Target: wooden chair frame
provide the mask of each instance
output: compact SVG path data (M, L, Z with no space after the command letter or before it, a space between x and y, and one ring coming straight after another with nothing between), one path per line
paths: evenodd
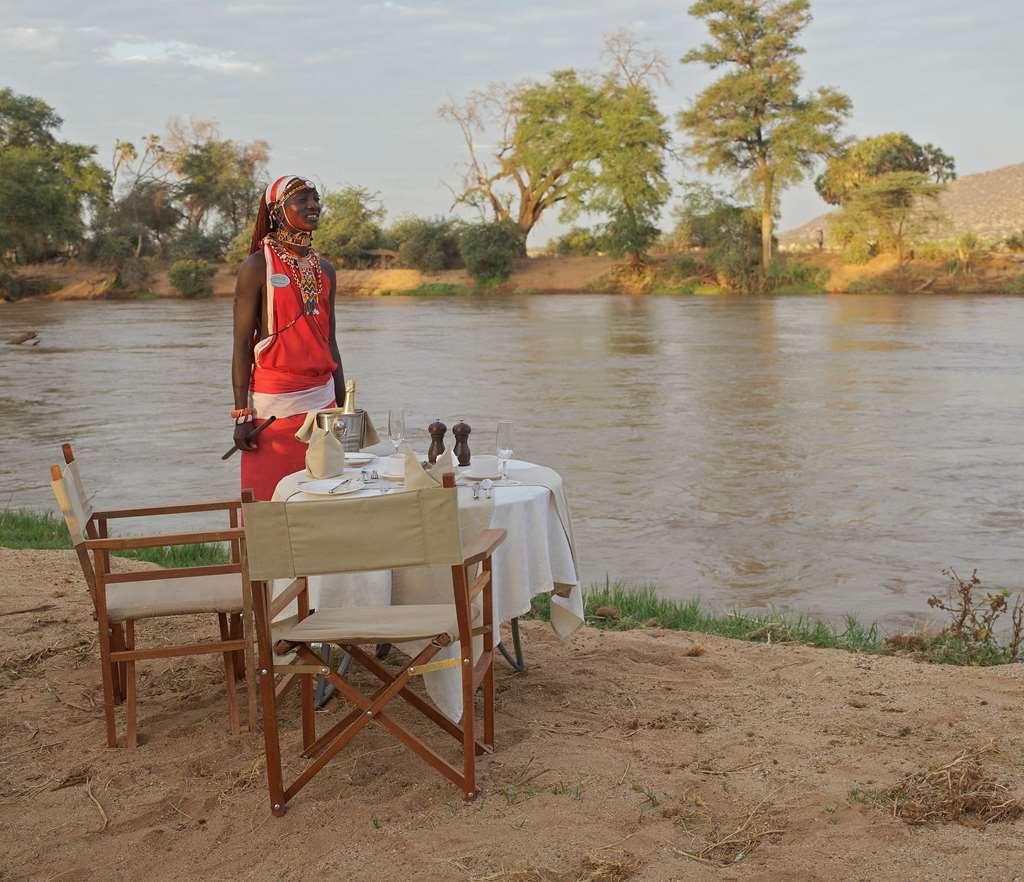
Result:
M252 594L258 652L258 674L262 708L271 814L282 817L290 800L370 722L378 724L460 789L468 802L477 796L475 756L492 752L494 743L494 628L492 618L492 554L505 538L505 530L487 529L464 552L463 562L450 568L461 658L431 661L436 654L452 642L450 634L438 635L396 674L386 668L370 652L353 643L332 641L383 683L372 695L365 695L337 673L306 643L273 641L270 626L274 618L293 601L297 601L299 621L309 616L308 577L299 575L282 593L272 599L268 581L249 581L245 542L242 546L243 576ZM310 761L290 785L283 780L279 731L277 721L277 701L295 678L300 680L302 755ZM462 718L459 726L409 688L410 678L436 669L462 666ZM451 763L385 712L385 705L399 697L463 746L461 768ZM316 733L313 677L322 676L355 707L322 735ZM483 738L478 742L475 735L475 692L483 688ZM474 629L471 603L482 595L482 625ZM274 653L295 653L295 662L274 667ZM475 665L472 660L474 636L482 635L483 650ZM454 475L443 475L444 487L454 487ZM242 493L243 503L255 501L251 490ZM479 564L481 573L471 580L470 570ZM275 674L284 678L275 688Z
M251 731L255 723L256 707L252 629L252 602L242 575L241 550L245 532L239 527L240 503L238 499L92 512L83 527L87 539L74 545L93 604L93 613L98 629L107 746L113 748L118 744L114 706L125 703L126 747L137 748L137 695L135 666L137 661L214 653L223 654L230 728L235 735L240 732L237 679L245 678L248 695L248 727ZM144 649L136 646L135 621L109 622L106 589L108 584L219 575L238 573L243 607L241 613L217 613L221 640ZM208 542L229 542L232 560L226 564L173 568L127 573L111 573L110 552L123 550L173 546ZM109 520L220 511L228 512L229 529L223 530L110 538L108 530ZM71 444L64 444L61 449L65 462L70 465L75 459ZM61 467L52 465L51 478L57 482L63 478Z

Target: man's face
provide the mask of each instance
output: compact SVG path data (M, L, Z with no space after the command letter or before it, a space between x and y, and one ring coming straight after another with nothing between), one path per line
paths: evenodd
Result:
M315 189L307 188L295 193L285 201L283 208L286 220L295 229L307 232L315 231L318 227L321 210L319 195Z

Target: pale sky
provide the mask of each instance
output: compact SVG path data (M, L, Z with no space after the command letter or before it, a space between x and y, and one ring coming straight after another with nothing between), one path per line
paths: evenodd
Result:
M602 35L625 26L672 61L672 85L659 91L660 108L671 119L710 78L705 69L677 64L679 57L704 38L704 27L686 14L689 3L664 0L420 0L389 2L150 0L5 0L0 32L0 85L46 99L65 120L63 138L98 145L105 163L116 138L138 139L149 132L161 132L172 115L216 119L224 135L241 140L264 138L272 147L270 175L293 173L309 176L330 187L352 182L380 192L391 215L445 213L452 201L444 182L458 182L462 146L457 131L435 115L440 103L493 81L539 78L559 67L597 67ZM954 156L961 175L1024 161L1024 2L1016 0L814 0L814 21L804 35L806 86L838 86L854 100L849 134L864 135L903 129L918 141L932 141ZM808 183L784 195L782 229L801 223L825 209ZM558 228L551 217L530 239L537 246ZM673 181L694 171L673 166Z

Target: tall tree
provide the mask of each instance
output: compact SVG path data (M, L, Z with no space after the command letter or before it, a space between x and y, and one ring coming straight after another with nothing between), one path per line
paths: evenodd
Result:
M169 122L163 162L177 177L177 193L182 205L187 226L201 230L212 216L223 224L228 236L235 236L251 217L263 186L270 146L263 140L241 143L222 137L216 123L208 120L191 119L187 123L174 118Z
M7 88L0 90L0 260L11 256L17 261L41 259L82 241L85 229L85 214L96 211L109 198L110 176L94 161L95 147L62 141L56 136L63 119L42 99L17 94Z
M663 154L669 137L647 81L662 70L655 56L644 52L624 34L616 35L624 41L606 49L614 68L605 76L571 70L554 71L544 82L494 85L472 93L461 105L451 101L440 108L439 114L459 127L467 152L464 180L455 193L455 204L468 205L499 222L511 221L519 227L524 250L527 236L545 212L557 206L567 221L585 210L610 210L614 190L661 188ZM488 156L478 142L482 136L491 145ZM624 173L632 166L638 170L631 178Z
M818 158L832 155L839 147L839 129L852 108L848 96L825 86L810 94L800 94L802 72L796 60L805 51L796 41L810 21L809 0L696 0L688 12L707 24L710 40L682 57L683 64L698 63L726 71L700 94L689 108L678 114L679 127L690 137L690 150L708 172L738 176L756 200L760 211L762 263L766 267L771 262L775 212L781 192L807 175Z
M840 154L830 159L824 171L814 182L819 195L829 204L840 205L847 201L862 183L891 172L916 172L940 185L956 178L955 160L933 144L919 144L904 132L892 132L859 140Z

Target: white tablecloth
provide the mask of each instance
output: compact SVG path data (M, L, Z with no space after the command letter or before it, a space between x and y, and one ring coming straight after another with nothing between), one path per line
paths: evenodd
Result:
M551 595L551 623L553 630L564 640L583 623L583 600L574 563L574 552L558 514L552 491L543 486L498 484L493 489L493 510L490 527L506 529L508 535L493 557L493 587L494 621L502 623L528 612L534 595L552 592L556 584L573 586L568 598ZM393 601L391 572L383 572L336 574L310 578L310 604L313 608L389 605ZM459 667L425 675L425 687L439 709L453 720L461 716L461 673ZM282 478L275 491L274 499L295 503L324 497L298 493L298 484L310 478L304 470ZM517 471L533 467L530 463L514 460L508 462L508 478L514 482ZM402 596L393 598L396 603L438 602L441 598ZM470 503L473 489L469 486L458 486L460 505ZM436 658L454 657L459 647L455 644L442 651ZM374 489L338 497L339 501L357 495L372 495L381 491ZM369 470L382 467L382 461L365 466ZM295 615L294 605L281 616ZM282 589L288 582L281 582L275 589Z

